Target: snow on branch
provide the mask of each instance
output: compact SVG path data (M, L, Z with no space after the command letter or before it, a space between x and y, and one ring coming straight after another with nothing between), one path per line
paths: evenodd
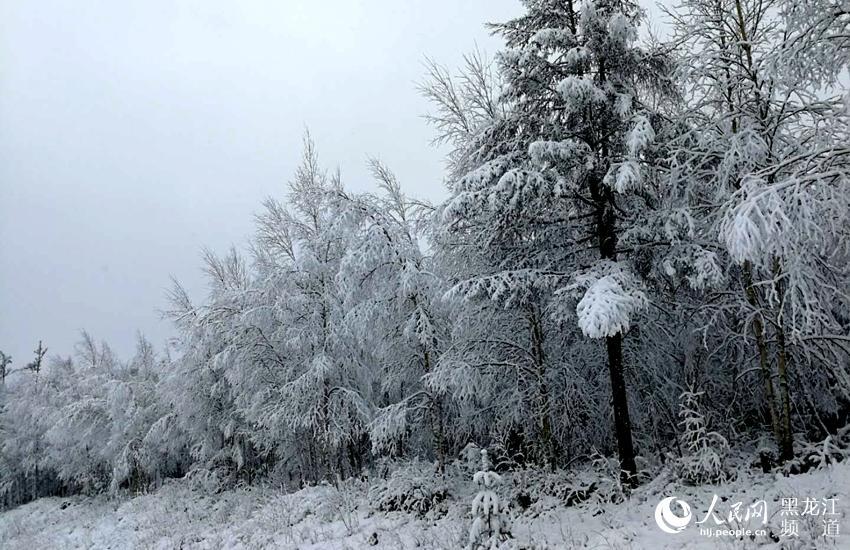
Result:
M648 300L636 277L619 263L605 260L599 262L590 270L576 276L574 282L555 294L562 300L568 296L574 296L577 291L584 290L583 294L577 303L576 312L579 327L586 336L592 338L603 338L628 331L633 316L647 305ZM562 305L556 311L556 317L565 318L564 309Z

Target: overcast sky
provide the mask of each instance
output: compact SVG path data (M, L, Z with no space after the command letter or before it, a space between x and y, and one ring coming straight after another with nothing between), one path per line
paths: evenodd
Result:
M303 129L309 126L325 165L341 168L345 185L361 191L371 185L364 163L367 154L378 156L396 171L409 194L436 200L443 195L441 152L429 146L432 133L421 117L430 107L416 92L426 55L452 68L476 45L492 54L500 44L482 27L485 21L500 21L522 12L517 0L121 0L0 0L0 349L13 356L16 367L29 360L39 338L55 353L70 354L82 328L108 342L122 357L131 353L137 329L159 345L172 333L167 322L158 320L170 274L182 281L196 298L204 295L199 256L202 245L222 252L232 244L243 247L253 230L252 217L266 195L281 197L299 159Z

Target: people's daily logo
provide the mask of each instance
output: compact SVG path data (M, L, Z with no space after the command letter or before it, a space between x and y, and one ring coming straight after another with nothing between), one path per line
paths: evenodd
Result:
M672 496L660 501L655 510L655 520L660 529L667 533L673 534L678 533L685 529L692 519L692 514L690 506L687 502ZM681 515L674 512L672 508L674 501L681 510Z
M701 519L695 519L695 513L702 514L699 503L693 510L689 503L675 496L670 496L662 499L655 508L654 517L659 529L668 534L677 534L683 532L692 522L698 529L698 535L708 537L732 537L742 540L767 540L769 531L768 526L768 502L764 499L758 499L749 504L741 500L733 500L714 494L710 504ZM773 530L781 538L800 538L800 523L815 524L820 519L820 537L837 537L840 533L839 519L843 516L838 505L838 497L833 495L825 498L807 497L782 497L778 519L782 525L774 525Z

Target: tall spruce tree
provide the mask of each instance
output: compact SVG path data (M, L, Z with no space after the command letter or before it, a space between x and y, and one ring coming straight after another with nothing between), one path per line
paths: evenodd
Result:
M453 197L446 208L446 221L458 234L471 236L490 250L494 270L461 286L469 293L504 297L506 287L532 305L542 297L543 311L559 320L574 319L585 338L603 340L610 379L617 447L624 476L632 478L637 472L629 411L623 341L635 315L647 302L633 247L623 247L620 240L655 206L662 191L655 174L662 121L653 108L671 89L666 56L637 47L637 30L642 14L635 3L626 1L577 2L558 0L527 0L525 16L492 27L506 39L508 48L498 58L504 84L499 115L467 141L468 152L454 157L472 159L473 168L453 184Z

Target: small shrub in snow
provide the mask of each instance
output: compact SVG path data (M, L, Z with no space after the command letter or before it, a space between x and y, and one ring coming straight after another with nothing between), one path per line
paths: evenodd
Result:
M624 481L623 473L618 459L607 457L597 452L593 455L592 464L592 472L594 480L581 488L579 492L570 495L575 504L587 504L591 509L594 516L602 514L610 503L617 504L624 502L628 498L629 490Z
M784 469L787 473L797 474L806 472L812 469L821 469L842 461L850 457L850 424L838 430L837 433L828 435L823 441L815 443L805 442L801 444L802 449L798 457L794 460L787 463Z
M502 479L500 475L492 470L486 450L481 450L481 470L474 475L474 481L479 490L472 503L472 510L473 520L469 534L469 550L494 550L502 548L510 548L504 543L511 538L510 529L510 521L507 504L502 502L496 490Z
M531 505L539 499L542 490L538 482L544 476L538 476L536 471L532 469L514 470L505 485L504 492L509 503L516 509L524 513Z
M224 469L218 468L208 468L200 465L192 468L187 474L185 478L189 481L192 488L206 494L217 494L224 490L227 485L228 474Z
M756 452L758 459L758 465L764 473L769 473L777 462L778 452L775 442L767 435L762 434L758 441Z
M480 464L480 458L481 448L473 442L470 442L463 448L459 454L459 459L457 463L457 466L467 472L473 474L478 471Z
M514 509L535 516L541 511L537 503L544 501L548 497L567 506L573 506L578 505L587 500L596 490L599 483L595 480L589 481L576 479L575 473L559 470L554 472L546 471L535 468L527 468L514 471L504 489Z
M676 461L676 470L680 478L686 483L693 485L700 485L708 483L721 483L729 478L724 468L723 459L728 446L726 439L718 433L708 430L705 417L702 413L699 401L702 392L685 391L681 394L680 414L682 427L681 442L684 451L684 455Z
M330 494L328 504L334 512L334 514L343 524L348 535L355 533L359 526L359 517L358 512L361 496L363 492L363 483L355 478L350 478L346 480L341 480L338 476L334 489Z
M369 489L369 499L373 508L385 512L401 512L412 513L422 517L428 513L437 509L442 502L446 500L448 491L444 482L433 464L428 464L415 461L401 467L392 472L388 479L380 481Z

